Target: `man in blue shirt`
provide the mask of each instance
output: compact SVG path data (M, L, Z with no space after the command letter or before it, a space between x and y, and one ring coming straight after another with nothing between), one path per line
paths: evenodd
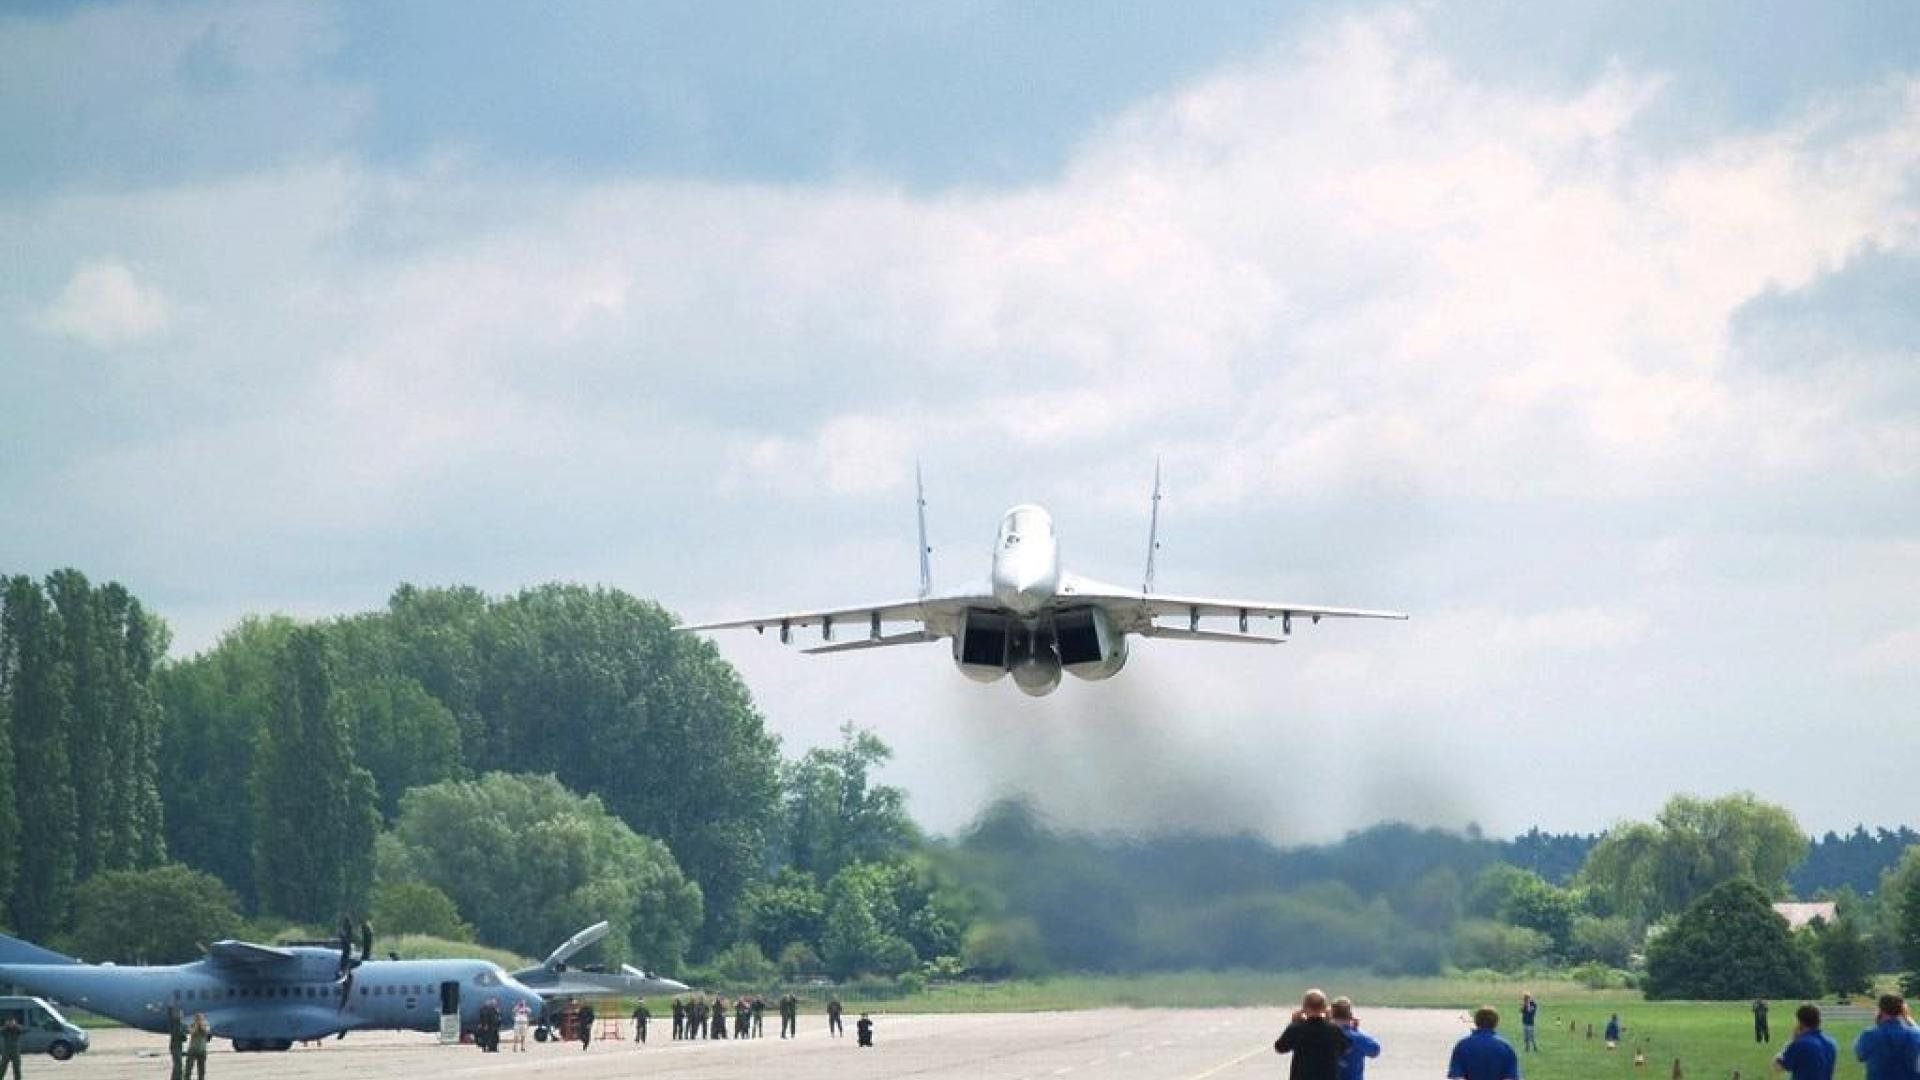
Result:
M1911 1080L1920 1070L1920 1030L1916 1030L1904 999L1895 993L1879 997L1879 1010L1874 1026L1863 1031L1854 1044L1855 1058L1866 1065L1866 1080Z
M1456 1044L1453 1050L1447 1075L1450 1080L1523 1080L1518 1059L1511 1045L1496 1034L1499 1016L1495 1008L1483 1006L1474 1013L1475 1030Z
M1345 996L1333 999L1330 1012L1332 1020L1345 1031L1350 1044L1342 1058L1339 1080L1364 1080L1367 1059L1380 1056L1381 1047L1378 1041L1359 1030L1359 1023L1354 1014L1351 1000Z
M1790 1074L1791 1080L1833 1080L1838 1047L1821 1029L1822 1014L1816 1005L1802 1004L1796 1012L1796 1025L1792 1039L1775 1060L1776 1069Z
M1521 1012L1524 1050L1537 1051L1536 1032L1536 1020L1538 1009L1538 1003L1529 993L1523 993Z

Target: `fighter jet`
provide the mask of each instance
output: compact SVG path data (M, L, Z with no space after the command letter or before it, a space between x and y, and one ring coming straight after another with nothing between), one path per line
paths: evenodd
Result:
M170 966L90 965L31 943L0 935L0 981L155 1033L167 1031L169 1006L178 1006L186 1018L204 1012L213 1035L231 1039L236 1051L288 1050L293 1043L358 1030L473 1030L483 1004L493 998L507 1017L524 1000L537 1018L545 1011L543 999L491 961L450 959L372 961L348 958L343 949L307 945L267 946L225 939L211 944L204 959Z
M1290 603L1199 597L1156 592L1154 579L1161 484L1156 464L1145 579L1136 591L1063 571L1053 519L1040 505L1017 505L1003 514L995 536L989 579L982 587L941 595L932 593L924 492L916 467L920 560L920 594L910 599L683 625L684 631L777 627L782 643L791 643L793 629L819 625L823 644L803 652L825 654L952 640L952 658L962 673L979 682L992 682L1010 674L1018 688L1030 696L1044 696L1059 687L1063 670L1085 680L1107 679L1122 670L1128 657L1127 636L1203 642L1279 644L1291 634L1294 619L1353 618L1407 619L1404 613ZM1248 633L1251 618L1280 621L1280 638ZM835 643L834 629L849 624L866 628L866 637ZM1202 628L1202 618L1237 619L1235 631ZM887 625L902 623L912 628L890 633ZM1162 618L1185 619L1185 626L1162 623Z
M578 932L558 947L539 965L513 973L515 981L548 998L587 997L641 997L682 993L690 989L686 984L643 971L631 965L622 965L619 971L611 972L599 967L570 967L569 962L575 955L606 937L611 925L604 920Z

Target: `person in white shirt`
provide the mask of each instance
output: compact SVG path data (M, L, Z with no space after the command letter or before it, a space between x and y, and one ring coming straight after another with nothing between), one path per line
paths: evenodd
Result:
M526 1038L530 1026L531 1012L529 1005L523 1000L516 1003L513 1013L514 1050L518 1052L526 1050Z

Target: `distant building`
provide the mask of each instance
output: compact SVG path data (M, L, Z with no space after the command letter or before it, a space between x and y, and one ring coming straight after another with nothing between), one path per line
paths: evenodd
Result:
M1790 930L1797 931L1806 927L1816 918L1830 924L1836 919L1836 904L1830 900L1823 902L1779 902L1772 904L1773 911L1787 920Z

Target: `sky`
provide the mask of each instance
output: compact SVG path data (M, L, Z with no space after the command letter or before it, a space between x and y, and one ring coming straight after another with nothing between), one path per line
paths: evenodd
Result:
M961 679L939 647L813 659L751 634L716 638L790 754L831 741L845 720L881 734L917 817L950 833L996 796L1025 795L1062 824L1127 833L1198 829L1310 842L1380 821L1582 832L1652 815L1670 794L1751 791L1790 807L1809 831L1920 819L1920 94L1920 25L1906 3L1082 3L181 3L13 3L0 14L0 570L121 580L172 624L176 657L206 649L246 613L323 617L379 608L397 584L474 584L497 594L556 579L621 587L694 619L905 597L917 587L912 472L924 468L936 585L982 579L999 512L1022 501L1052 508L1068 569L1122 583L1140 578L1154 461L1166 471L1157 585L1171 591L1410 611L1408 623L1322 623L1275 650L1142 641L1121 676L1036 699Z

